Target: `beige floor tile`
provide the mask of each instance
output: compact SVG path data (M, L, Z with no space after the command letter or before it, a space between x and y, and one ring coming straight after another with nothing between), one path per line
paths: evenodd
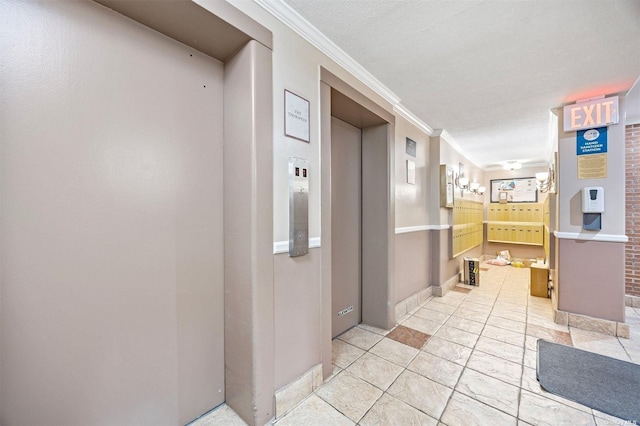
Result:
M470 369L465 369L455 389L456 391L464 394L478 401L493 407L515 417L518 413L518 402L520 390L518 386L511 385L502 381Z
M630 361L637 364L640 364L640 350L633 348L631 348L625 347L625 350L629 357L630 357Z
M439 423L434 418L430 417L422 412L392 396L385 393L374 405L360 422L359 425L364 426L401 425L430 426L435 426Z
M516 418L506 414L458 392L455 392L449 402L441 420L445 424L452 426L456 425L473 426L500 425L516 425Z
M347 368L346 371L359 378L360 378L382 390L386 390L404 369L400 366L370 353L366 353Z
M526 323L518 321L511 320L497 316L492 314L488 319L486 324L496 327L524 334L526 327Z
M537 366L537 351L533 351L525 347L524 366L526 367L535 369Z
M385 338L370 349L370 353L374 354L391 362L401 366L406 367L419 351L419 350L387 338Z
M524 346L525 336L524 332L517 332L497 327L490 325L486 325L482 332L482 336L517 346Z
M526 312L517 312L510 310L494 308L495 309L491 312L491 316L507 319L513 321L522 322L526 322Z
M344 369L334 364L332 364L332 372L330 376L324 381L325 383L329 381L333 378Z
M442 303L437 300L441 298L434 298L423 307L433 310L437 311L442 313L449 314L453 313L457 308L457 304L453 306L448 304Z
M450 396L453 391L452 389L428 379L418 374L405 370L398 378L389 389L388 393L422 411L432 417L436 418L440 418Z
M477 303L470 301L465 300L464 302L460 304L458 308L461 309L466 309L477 312L488 314L492 309L492 305L482 304Z
M281 426L298 426L302 425L309 426L353 426L355 423L331 406L331 405L315 395L311 395L286 415L274 423L274 425Z
M481 351L500 358L516 363L523 363L524 349L522 346L517 346L481 336L478 341L475 347L475 351Z
M418 317L432 321L441 325L445 323L449 318L450 316L447 314L429 309L427 306L418 310L414 315Z
M332 380L319 388L316 394L321 398L339 411L353 421L357 423L381 396L383 392L374 386L354 376L347 371L343 371Z
M526 422L537 425L559 426L560 425L595 425L594 415L576 409L544 397L540 395L524 390L521 393L519 414L519 418Z
M489 315L488 313L484 313L468 309L469 308L458 308L453 313L453 315L466 319L482 323L486 323Z
M625 361L631 361L629 355L622 345L617 337L605 335L589 331L573 328L570 329L574 347Z
M361 323L357 327L380 335L384 336L391 330L387 330L372 326Z
M245 426L247 425L227 404L223 404L205 416L192 423L191 426Z
M434 335L440 327L441 323L436 322L425 319L420 317L415 316L411 316L405 320L400 323L405 326L422 332L430 335Z
M434 301L445 304L453 306L458 306L466 298L467 294L463 293L449 291L445 296L434 299Z
M448 327L453 327L479 335L482 331L484 324L477 322L454 316L450 316L444 325L450 326Z
M533 336L526 335L525 338L525 348L533 351L537 351L537 343L540 338Z
M332 343L332 363L337 366L341 368L345 368L358 358L366 352L361 349L335 338Z
M469 359L467 367L505 382L516 386L520 386L522 367L520 364L513 363L486 353L474 350Z
M483 305L492 306L494 305L496 300L496 296L482 294L482 293L473 292L464 300L467 302L471 302Z
M507 311L511 311L519 313L526 313L527 309L527 308L526 304L518 303L514 303L506 301L502 301L495 302L494 309L504 310Z
M359 327L354 327L339 336L338 335L338 339L364 350L368 350L369 349L383 338L381 335L371 332Z
M527 323L530 324L562 332L569 332L568 326L560 324L556 324L552 319L542 319L536 316L527 316Z
M539 325L528 323L527 325L526 334L532 336L555 342L561 344L571 346L573 345L571 333L560 331L551 328L545 327Z
M409 370L449 387L453 388L457 382L460 375L464 367L460 365L436 356L426 352L420 352L412 362L407 367Z
M473 349L433 336L427 343L423 349L423 351L430 353L457 364L464 365L466 364Z
M437 332L435 336L449 341L455 343L472 348L476 343L479 336L476 334L462 330L458 328L450 327L444 324Z

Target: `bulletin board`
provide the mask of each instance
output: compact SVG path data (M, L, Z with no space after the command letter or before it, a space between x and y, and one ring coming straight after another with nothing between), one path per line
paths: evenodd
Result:
M491 188L490 201L493 203L499 203L501 193L502 193L503 201L505 196L508 203L533 203L537 202L538 196L535 177L528 177L526 178L499 179L491 180Z

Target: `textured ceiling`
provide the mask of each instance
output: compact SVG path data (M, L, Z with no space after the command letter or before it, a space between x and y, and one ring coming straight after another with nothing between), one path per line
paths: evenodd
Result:
M481 167L488 168L509 160L520 160L526 163L540 163L549 160L549 131L550 109L592 96L628 91L640 74L640 0L487 0L483 1L437 0L284 0L296 11L401 98L401 104L434 129L445 129L470 159Z

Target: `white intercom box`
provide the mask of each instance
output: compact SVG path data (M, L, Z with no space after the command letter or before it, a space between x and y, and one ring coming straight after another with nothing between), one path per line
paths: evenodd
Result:
M582 213L603 213L605 204L604 203L604 188L600 187L586 187L582 189Z

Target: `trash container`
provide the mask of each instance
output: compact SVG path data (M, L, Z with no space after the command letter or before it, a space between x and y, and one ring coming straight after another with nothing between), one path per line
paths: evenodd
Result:
M464 257L464 284L479 286L480 282L480 268L479 270L480 263L479 259L475 258L470 258Z

